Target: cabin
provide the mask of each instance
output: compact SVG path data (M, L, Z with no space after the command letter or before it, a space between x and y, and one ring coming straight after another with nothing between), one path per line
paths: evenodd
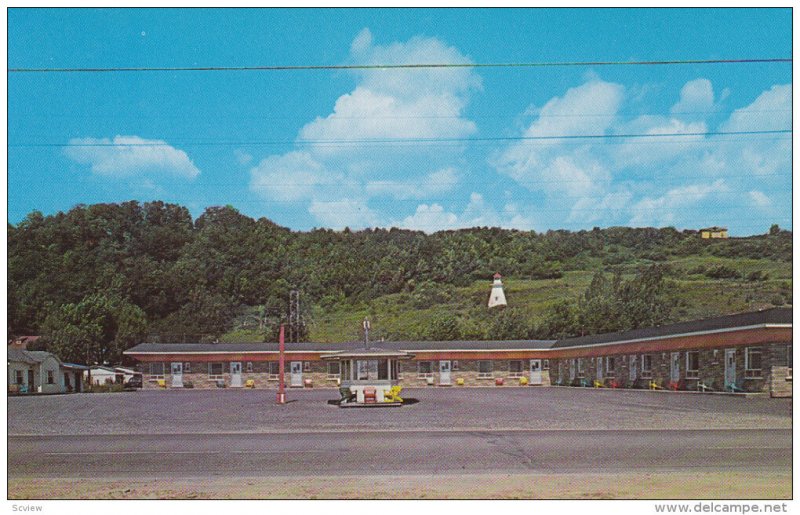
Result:
M702 239L728 239L728 229L723 227L715 227L704 228L699 230L700 235Z

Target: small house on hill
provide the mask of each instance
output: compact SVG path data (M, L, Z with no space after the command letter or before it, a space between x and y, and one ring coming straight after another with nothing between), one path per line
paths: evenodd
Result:
M728 229L723 227L715 227L704 228L699 230L702 239L728 239Z

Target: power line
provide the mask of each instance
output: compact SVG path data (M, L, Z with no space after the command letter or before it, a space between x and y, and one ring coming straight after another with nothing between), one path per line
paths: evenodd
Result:
M126 72L212 72L246 71L353 70L420 69L485 68L530 68L553 67L614 66L641 66L725 64L786 63L792 62L792 58L755 58L753 59L706 59L670 60L612 61L581 61L535 62L487 63L450 63L364 64L324 65L284 65L262 66L214 66L192 67L80 67L58 68L9 68L8 73L103 73Z
M355 144L388 143L468 142L534 141L601 139L637 139L652 138L659 139L669 137L693 137L792 134L792 129L774 130L728 131L717 131L669 133L584 134L576 135L509 136L478 137L401 138L345 139L312 140L308 139L288 140L237 141L195 142L182 143L183 146L230 146L263 145L320 144L350 145ZM166 142L118 143L93 142L89 143L48 143L11 143L7 147L120 147L124 148L147 147L163 147L172 145Z

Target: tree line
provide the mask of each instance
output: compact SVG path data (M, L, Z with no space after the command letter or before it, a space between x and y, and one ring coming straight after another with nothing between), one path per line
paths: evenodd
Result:
M791 261L791 233L773 227L768 234L735 240L701 241L694 230L614 227L573 232L562 230L539 232L483 227L426 234L419 231L391 229L293 231L264 218L252 219L230 206L209 207L194 221L186 207L171 203L130 201L116 204L79 205L68 211L46 216L35 210L17 225L8 224L8 335L42 334L64 360L89 361L117 360L123 349L153 335L199 335L212 340L230 330L234 319L258 305L269 320L264 338L268 338L286 311L289 290L301 290L304 306L339 306L367 301L383 295L439 285L466 286L477 280L488 280L496 270L508 276L533 279L557 278L569 270L600 270L635 261L656 264L673 256L704 254L727 257L749 257ZM597 276L584 299L555 309L551 324L532 329L511 322L525 315L510 309L499 318L498 331L507 337L548 336L594 330L599 324L638 312L646 304L665 295L657 267L630 280ZM440 334L470 334L469 328L453 329L453 323L442 320ZM598 313L582 321L580 311Z

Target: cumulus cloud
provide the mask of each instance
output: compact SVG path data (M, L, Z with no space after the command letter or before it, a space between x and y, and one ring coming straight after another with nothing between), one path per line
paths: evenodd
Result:
M71 138L65 152L67 157L77 163L90 166L91 171L98 175L109 177L129 177L147 174L158 174L169 175L192 179L201 173L185 152L169 145L164 140L150 140L135 136L117 136L112 139L106 138Z
M303 143L303 150L268 157L251 170L251 190L266 198L290 198L297 201L306 200L309 212L323 225L341 224L341 216L328 209L322 209L319 201L330 196L331 181L335 181L338 189L348 190L344 198L359 198L360 208L352 216L361 216L361 224L351 218L351 228L389 221L366 207L370 197L378 196L396 199L418 199L452 190L458 183L463 162L464 145L441 146L425 145L424 139L464 138L478 131L475 123L463 115L471 94L481 88L481 78L470 68L448 69L368 69L355 71L356 86L337 99L330 113L308 122L298 132L298 141ZM383 46L376 44L370 30L364 29L351 41L349 61L360 64L469 63L469 58L436 38L415 37L405 42L396 42ZM398 139L423 140L412 144L391 143ZM274 185L277 178L288 191L280 191Z
M513 228L523 230L529 230L533 228L534 222L532 218L524 213L517 204L510 202L505 204L500 212L484 199L483 195L473 192L466 207L460 215L446 210L443 206L437 203L418 205L414 214L408 216L401 220L393 222L393 226L432 233L438 231L481 226Z
M635 225L673 225L696 226L706 216L718 216L725 204L733 205L744 196L755 206L764 207L775 202L761 190L783 184L790 188L791 138L772 135L718 135L709 133L791 129L791 85L776 85L760 94L752 103L735 111L717 126L709 126L709 120L728 94L727 89L717 96L710 81L702 78L685 83L669 113L629 117L622 113L620 106L642 101L632 98L637 87L625 88L590 75L585 83L554 97L541 108L529 108L525 114L533 117L531 122L520 130L520 136L564 136L598 134L614 136L613 140L557 139L515 142L496 151L489 160L490 165L526 190L544 193L542 204L554 209L542 209L550 223L571 222L580 226L596 222ZM629 134L658 136L654 137L624 137ZM714 197L719 204L703 205ZM580 116L588 113L603 113L603 116Z

